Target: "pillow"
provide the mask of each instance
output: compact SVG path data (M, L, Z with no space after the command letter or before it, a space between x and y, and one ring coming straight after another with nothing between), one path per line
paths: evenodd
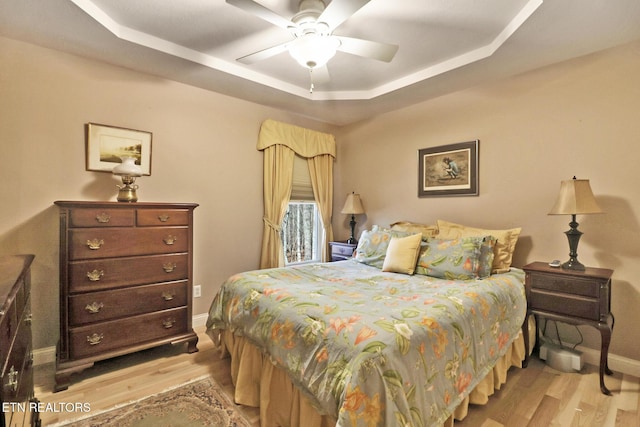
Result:
M423 237L425 241L430 237L435 237L438 233L438 229L436 225L428 225L415 223L404 221L399 221L390 225L392 230L402 231L414 233L422 233Z
M412 275L415 271L417 258L420 251L420 247L423 235L418 233L413 235L405 237L392 237L388 246L383 265L382 271L400 273Z
M354 257L356 261L382 269L388 246L392 237L405 237L411 235L411 233L384 229L374 225L370 231L363 231L359 240Z
M478 278L485 278L491 275L494 256L495 245L497 241L495 237L491 236L485 236L482 243L480 247L480 251L478 271Z
M492 273L503 273L509 271L512 261L513 252L522 228L517 228L502 230L491 230L469 227L463 225L437 220L437 223L439 231L438 238L445 239L453 239L461 237L468 237L485 236L489 235L494 236L497 240L494 247L494 258L492 266Z
M447 240L436 238L432 238L428 240L425 246L421 249L417 264L415 273L440 278L454 280L469 280L478 278L478 270L481 248L484 239L481 237L466 237L457 239Z

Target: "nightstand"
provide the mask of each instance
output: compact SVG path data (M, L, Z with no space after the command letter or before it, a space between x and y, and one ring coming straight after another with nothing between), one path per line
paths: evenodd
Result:
M598 329L601 335L600 378L600 387L603 394L612 395L604 383L604 373L610 376L613 372L608 368L608 350L615 319L610 309L612 269L588 268L584 271L567 270L560 268L550 267L547 263L535 262L522 267L526 274L526 292L528 303L528 314L576 325L583 324L590 325ZM536 341L538 338L538 327L536 322Z
M357 246L357 243L348 243L345 241L337 241L333 242L329 242L331 249L331 262L337 261L346 260L351 258Z

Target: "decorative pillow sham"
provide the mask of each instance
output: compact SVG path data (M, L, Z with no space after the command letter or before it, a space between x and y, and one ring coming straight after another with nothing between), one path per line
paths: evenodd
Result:
M382 269L388 246L392 237L406 237L411 235L412 233L384 229L374 225L370 231L363 231L359 240L354 257L356 261Z
M382 271L389 272L393 272L413 275L416 267L417 258L420 251L420 247L423 235L418 233L413 235L405 237L392 237L388 246L383 265Z
M492 271L492 267L494 258L494 252L497 239L492 236L486 236L483 238L483 242L480 247L480 253L478 271L478 278L485 278L490 276Z
M522 228L517 228L502 230L492 230L469 227L437 219L437 223L439 231L438 238L445 239L453 239L463 237L474 237L491 235L497 239L494 248L494 257L492 267L492 273L501 273L509 271L512 261L513 252Z
M481 248L484 239L481 237L465 237L463 238L447 240L436 238L429 239L420 251L415 273L440 278L452 280L469 280L478 278L478 270L480 262Z
M423 240L427 241L426 240L431 237L436 237L438 233L438 229L437 225L429 225L416 223L405 221L399 221L390 225L392 230L402 231L414 233L422 233L423 237Z

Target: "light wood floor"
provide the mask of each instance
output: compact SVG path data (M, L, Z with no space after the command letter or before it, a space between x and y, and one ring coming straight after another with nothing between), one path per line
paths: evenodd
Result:
M527 369L510 369L508 383L491 398L487 406L472 406L466 420L455 423L456 427L588 426L599 427L640 427L640 378L617 374L604 380L614 396L606 396L600 393L597 368L588 364L581 373L562 373L549 368L534 356ZM211 375L231 397L232 393L228 359L221 359L203 328L195 328L199 336L199 353L185 354L184 348L167 346L97 363L94 367L74 377L72 385L65 391L52 394L54 369L53 365L43 365L36 367L36 396L42 403L90 403L91 411L96 412L159 392L178 384L206 375ZM41 414L44 426L66 419L75 418L82 414L63 412L46 412ZM259 411L254 408L240 407L255 427L259 427Z

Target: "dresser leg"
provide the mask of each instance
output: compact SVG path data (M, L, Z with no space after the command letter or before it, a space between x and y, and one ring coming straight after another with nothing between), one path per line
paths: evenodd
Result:
M606 324L601 323L597 326L601 334L601 345L600 368L599 372L600 382L600 387L603 394L608 395L612 394L609 390L605 385L604 380L604 374L611 375L614 373L608 368L608 352L611 336L611 328Z

